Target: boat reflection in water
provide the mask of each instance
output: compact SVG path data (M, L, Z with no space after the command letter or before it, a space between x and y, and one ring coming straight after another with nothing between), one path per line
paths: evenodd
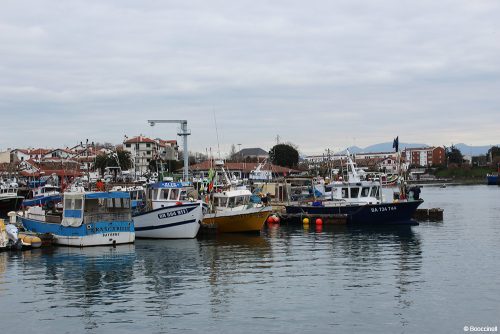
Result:
M0 291L2 303L15 305L8 312L24 315L26 326L34 326L42 320L45 327L57 333L57 328L78 328L93 332L105 332L122 328L147 332L167 332L181 330L216 332L221 328L227 330L240 320L251 314L247 329L252 328L279 332L291 315L297 320L294 326L302 330L311 316L311 311L302 305L322 306L333 312L313 313L319 317L318 323L340 323L351 316L352 309L362 309L364 300L358 296L361 292L379 296L390 305L384 312L395 312L411 307L420 284L422 263L420 239L409 228L375 229L356 229L346 226L325 225L319 231L312 225L305 230L303 226L282 224L264 228L260 235L234 234L216 234L181 240L137 240L135 244L119 245L115 247L69 248L64 247L0 254L8 257L8 271L19 266L22 273L22 290L17 289L18 282L2 277L0 260L0 282L4 281L5 291ZM404 312L396 316L404 325L410 312ZM14 325L15 321L7 315L6 325ZM24 291L29 293L6 293Z

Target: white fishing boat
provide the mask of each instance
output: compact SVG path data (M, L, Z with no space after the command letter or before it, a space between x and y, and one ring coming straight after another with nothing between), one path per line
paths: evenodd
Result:
M192 238L196 237L203 219L203 211L204 203L198 199L190 182L158 182L147 187L147 203L145 209L133 214L137 237L142 238L176 239L185 238Z
M17 211L21 207L24 197L18 195L18 187L17 183L13 182L0 182L0 216L6 216L8 212L13 211Z

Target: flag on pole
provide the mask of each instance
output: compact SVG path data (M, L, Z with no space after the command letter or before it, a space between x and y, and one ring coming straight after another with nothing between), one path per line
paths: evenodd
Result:
M393 148L394 148L397 153L399 149L399 141L398 136L394 139L393 144Z

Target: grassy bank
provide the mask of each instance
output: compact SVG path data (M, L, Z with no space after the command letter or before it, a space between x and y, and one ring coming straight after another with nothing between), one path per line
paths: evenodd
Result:
M473 183L481 183L486 182L486 174L495 172L495 170L491 168L481 167L454 167L452 168L445 168L437 170L435 174L436 178L444 178L456 180L467 181Z

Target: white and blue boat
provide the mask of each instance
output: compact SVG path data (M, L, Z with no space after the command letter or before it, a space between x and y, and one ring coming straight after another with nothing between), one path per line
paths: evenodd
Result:
M134 212L133 217L137 237L142 238L174 239L191 238L196 237L203 219L203 208L207 205L198 199L190 182L158 182L148 187L147 192L147 200L145 208L139 212Z
M22 206L24 207L41 206L45 206L51 209L58 203L61 202L62 197L60 188L56 186L50 185L43 185L43 186L33 189L29 195L29 198L23 199Z
M110 245L132 243L135 239L135 230L131 215L130 195L126 192L69 192L63 194L63 209L62 214L53 209L45 210L41 207L35 206L20 214L18 216L26 230L37 233L49 233L53 235L55 244L82 247L87 246Z

